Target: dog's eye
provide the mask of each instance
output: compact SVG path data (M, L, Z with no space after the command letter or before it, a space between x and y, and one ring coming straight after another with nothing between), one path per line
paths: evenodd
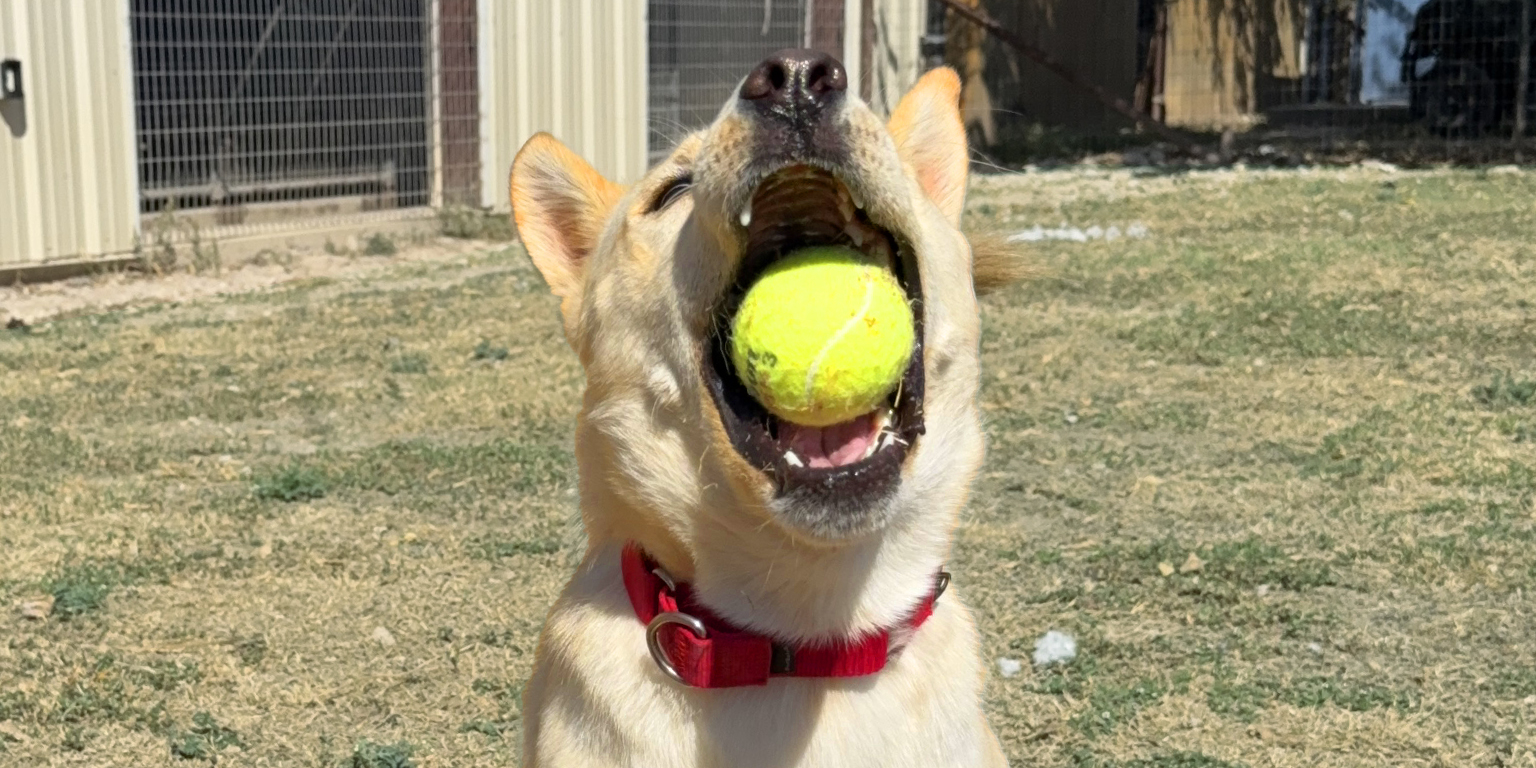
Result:
M653 213L665 209L689 190L692 185L692 174L685 174L674 179L659 193L653 202L649 212Z

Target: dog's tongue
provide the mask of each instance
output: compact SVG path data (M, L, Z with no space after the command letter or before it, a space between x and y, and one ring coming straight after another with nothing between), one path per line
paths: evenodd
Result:
M879 437L879 423L876 411L854 419L826 427L811 427L780 421L778 441L781 449L793 451L806 466L813 468L828 468L844 466L860 461L865 455L868 449Z

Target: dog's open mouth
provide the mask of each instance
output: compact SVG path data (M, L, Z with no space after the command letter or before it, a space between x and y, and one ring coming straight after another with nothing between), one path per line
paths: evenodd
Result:
M902 465L923 430L924 379L922 345L923 321L921 287L915 258L898 234L872 221L857 198L833 172L797 164L774 172L757 185L739 219L747 234L747 249L732 292L722 303L709 344L709 364L705 366L705 378L735 451L774 480L780 495L793 494L826 503L829 509L845 509L871 502L890 493L899 481ZM728 350L731 320L744 292L773 261L798 249L824 245L850 246L892 270L912 307L916 328L914 350L900 384L879 408L841 423L820 427L795 424L772 415L754 399L731 366Z

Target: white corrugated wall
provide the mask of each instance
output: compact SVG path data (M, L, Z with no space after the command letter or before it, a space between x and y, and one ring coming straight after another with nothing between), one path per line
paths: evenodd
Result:
M22 62L24 99L0 101L0 215L0 268L128 254L133 250L138 218L135 144L126 0L0 0L0 59L13 58Z
M924 72L924 64L921 54L921 38L926 28L927 0L877 0L873 5L877 45L874 52L872 71L864 74L872 80L870 105L878 114L889 115L895 108L900 99Z
M502 210L509 208L508 175L517 150L532 134L547 130L614 181L629 182L639 179L646 169L647 112L646 0L479 0L482 188L486 204Z

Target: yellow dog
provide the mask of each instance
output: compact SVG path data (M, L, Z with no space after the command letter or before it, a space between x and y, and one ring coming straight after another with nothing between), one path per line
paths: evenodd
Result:
M520 237L561 304L566 335L585 368L587 387L577 432L581 512L590 543L583 562L549 615L525 698L525 765L546 768L613 766L858 767L1004 766L1006 761L981 709L985 671L972 618L942 572L954 526L984 452L977 404L979 319L976 289L1008 278L1005 261L974 263L972 247L959 228L969 169L956 73L945 68L928 73L883 123L848 88L842 65L824 54L793 49L775 54L749 74L710 127L684 139L670 156L627 190L608 181L549 135L534 136L517 156L510 182ZM887 256L916 313L918 340L901 388L868 419L815 432L778 422L747 396L721 350L733 305L754 275L794 247L840 243ZM800 446L819 445L825 462L786 462L786 434Z

